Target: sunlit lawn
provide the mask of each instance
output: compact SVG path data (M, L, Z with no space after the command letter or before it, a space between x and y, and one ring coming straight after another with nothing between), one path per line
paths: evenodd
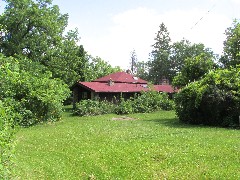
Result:
M136 120L112 120L113 117L120 117L114 114L94 117L74 117L68 112L65 113L62 121L51 124L40 125L30 128L22 129L17 133L16 156L16 175L18 179L127 179L230 179L240 179L240 130L196 126L184 125L178 122L173 111L161 111L156 113L146 114L138 114L128 115Z

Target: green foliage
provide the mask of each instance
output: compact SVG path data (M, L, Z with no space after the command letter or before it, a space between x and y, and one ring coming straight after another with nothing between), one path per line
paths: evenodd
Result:
M76 106L74 110L74 114L80 116L93 116L97 115L108 114L113 113L114 109L114 105L111 103L107 101L91 100L83 100L78 103L76 103Z
M0 24L4 24L3 30L3 34L2 43L0 48L2 53L6 55L6 56L23 55L34 61L40 62L45 65L47 60L45 58L54 47L58 46L58 43L60 43L62 34L64 30L67 25L68 15L66 14L60 14L59 7L51 4L53 2L50 0L37 0L39 1L28 0L24 1L20 0L4 0L7 4L4 12L0 17Z
M159 84L159 80L160 81L164 78L169 78L170 71L169 67L170 67L169 61L170 49L171 48L170 44L171 40L167 28L164 24L165 23L161 23L159 27L160 28L155 39L154 38L155 42L153 46L153 50L151 53L151 58L149 62L149 80L155 84Z
M150 91L146 92L142 92L139 95L135 94L135 96L129 99L124 99L122 96L119 101L115 101L118 102L114 104L114 103L106 101L92 100L83 100L76 104L76 107L74 111L74 114L81 116L90 116L97 115L114 113L118 114L122 114L143 113L152 112L160 110L171 110L174 108L174 104L172 100L169 99L167 94L165 93L161 93L154 91Z
M155 39L155 43L152 50L150 59L147 64L149 69L145 68L148 75L146 79L151 81L155 84L159 84L163 79L167 78L171 83L173 79L176 75L182 71L185 66L186 61L193 61L201 57L203 53L206 59L215 59L213 52L202 44L201 43L197 44L192 44L187 40L184 39L178 42L171 43L171 39L168 31L166 26L162 23ZM179 77L180 82L186 80L181 77ZM200 63L196 65L201 65ZM203 67L199 67L200 69Z
M88 62L85 67L84 72L84 77L83 81L90 81L95 80L101 77L108 75L112 73L121 71L120 67L112 67L110 64L99 57L93 57L89 55L88 58Z
M200 43L198 44L193 43L195 44L190 43L190 41L184 39L178 42L174 42L171 47L170 62L170 80L174 80L173 79L176 75L182 71L184 71L183 68L185 68L186 59L188 59L188 61L190 61L198 57L198 58L209 59L213 59L215 58L212 51L204 46L205 45ZM197 64L200 65L202 64ZM203 67L198 67L201 68Z
M184 88L177 94L175 99L176 107L176 111L180 121L196 124L214 125L225 126L234 126L239 125L240 99L240 67L236 68L212 71L208 74L204 76L201 80L191 83Z
M86 53L82 45L78 45L80 39L79 34L77 29L68 31L66 35L63 34L67 25L68 18L68 14L61 14L58 5L52 5L52 0L37 0L39 1L29 0L24 1L18 0L4 0L6 3L5 11L0 16L0 51L7 57L12 56L17 57L21 56L26 57L34 62L38 62L48 68L48 70L52 72L52 77L61 79L70 87L77 81L90 81L111 73L118 71L120 71L120 67L112 68L110 64L109 64L98 57L94 58Z
M130 114L134 113L134 109L133 107L134 101L130 100L125 100L125 99L121 97L120 100L120 102L116 105L115 109L115 113L118 114Z
M20 115L17 119L19 124L25 126L29 126L36 123L44 121L53 121L59 119L61 116L62 108L62 104L63 100L67 98L70 92L68 88L61 80L57 79L52 79L52 76L50 72L45 70L46 68L36 63L26 59L21 59L17 60L13 58L6 58L2 55L0 55L0 80L1 84L0 99L11 98L13 100L7 104Z
M134 112L137 113L145 113L152 112L160 110L173 110L174 106L173 101L169 99L167 94L155 91L149 91L147 92L143 92L135 98L134 98L133 102Z
M142 79L147 80L149 79L148 75L148 71L149 65L148 67L148 62L141 61L137 61L135 66L136 66L137 71L136 74L134 74L136 77L140 77Z
M84 80L85 76L85 72L88 62L87 55L82 45L78 46L77 44L79 41L78 32L76 28L75 31L72 30L67 33L60 44L58 46L51 50L51 54L49 56L49 62L48 60L47 65L48 69L52 72L54 78L59 78L62 80L70 87L76 82L79 80Z
M13 147L13 142L14 128L13 130L14 124L14 119L17 115L17 114L13 112L13 111L5 102L0 100L0 179L10 179L12 171L12 167L13 163L12 161ZM11 99L5 99L5 101L11 101Z
M235 20L232 27L227 28L226 32L225 30L226 39L224 42L224 53L222 57L220 58L220 62L225 66L223 67L227 67L227 68L231 66L235 67L240 64L240 22L236 20Z
M188 58L184 60L184 63L182 68L180 72L177 76L174 77L173 81L173 85L177 87L182 87L186 85L191 82L198 80L205 74L209 72L210 70L214 68L215 64L211 56L208 55L210 54L204 53L201 54L192 58Z

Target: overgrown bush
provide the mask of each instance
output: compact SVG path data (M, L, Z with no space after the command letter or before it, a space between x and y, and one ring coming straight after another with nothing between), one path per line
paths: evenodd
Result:
M135 95L134 99L133 100L133 108L135 113L142 113L151 112L159 110L173 110L174 106L174 102L167 97L169 96L165 93L154 91L148 91L146 92L141 92L141 94L139 95Z
M240 67L236 68L212 71L199 81L191 83L180 91L176 96L175 100L176 106L176 111L178 116L180 120L187 123L198 124L210 125L227 126L231 126L238 125L239 121L240 111Z
M116 105L115 109L115 113L118 114L130 114L134 113L133 102L131 99L127 100L123 99L125 98L120 98L120 100L118 104Z
M11 175L12 167L12 160L13 142L14 126L14 119L17 114L15 114L9 106L5 106L7 105L2 101L0 99L0 179L10 179ZM11 101L11 99L8 99L8 101Z
M84 116L92 116L104 114L109 114L114 112L114 105L111 103L106 101L92 100L83 100L76 104L75 110L74 108L74 113L75 115Z
M7 104L15 111L21 115L16 119L20 125L25 126L29 126L36 123L44 121L53 121L59 119L62 111L62 106L63 100L67 98L70 92L67 86L61 80L57 79L53 79L50 72L44 67L35 62L31 62L30 60L20 58L17 60L13 58L7 58L0 54L0 99L10 98L14 100Z
M113 113L120 114L142 113L153 112L153 111L162 110L172 110L174 107L174 102L167 97L169 96L165 93L161 93L154 91L149 91L147 92L141 92L141 94L137 95L137 94L132 98L125 100L125 99L121 97L117 104L112 103L107 101L89 100L83 100L76 104L76 107L74 111L74 114L81 116L87 116L105 114Z

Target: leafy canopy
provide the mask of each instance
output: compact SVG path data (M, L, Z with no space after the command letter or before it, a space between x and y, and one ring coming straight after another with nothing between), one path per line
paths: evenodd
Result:
M227 28L226 32L225 30L226 39L224 42L224 53L220 60L223 65L223 66L227 68L231 66L235 67L240 64L240 22L236 20L235 20L232 27Z
M199 55L191 58L186 58L184 61L183 66L180 72L177 76L174 77L173 81L173 85L177 87L182 87L186 85L191 82L198 80L204 75L214 68L215 64L211 56L208 55L210 54L203 53Z
M29 0L4 0L7 4L4 12L0 17L0 24L4 25L2 26L2 41L0 51L7 56L23 55L32 60L37 61L45 65L47 61L46 56L50 50L55 48L61 41L62 35L67 25L68 15L60 13L58 6L54 5L51 5L52 1L50 0L39 0L35 1Z

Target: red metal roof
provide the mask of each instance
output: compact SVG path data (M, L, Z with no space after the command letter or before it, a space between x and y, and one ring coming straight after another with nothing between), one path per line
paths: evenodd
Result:
M147 86L147 84L139 84L119 83L115 83L111 86L108 85L108 83L100 82L78 82L79 85L88 89L95 92L117 92L115 93L124 92L135 92L148 91L149 89ZM154 85L154 89L157 91L170 93L177 92L173 90L175 89L170 85Z
M162 92L173 93L178 91L178 90L170 85L154 85L154 89L157 91Z
M132 75L128 73L124 72L115 72L117 73L110 74L108 75L95 80L92 82L108 82L110 79L116 83L134 83L147 84L148 82L144 80L137 77L135 77Z

